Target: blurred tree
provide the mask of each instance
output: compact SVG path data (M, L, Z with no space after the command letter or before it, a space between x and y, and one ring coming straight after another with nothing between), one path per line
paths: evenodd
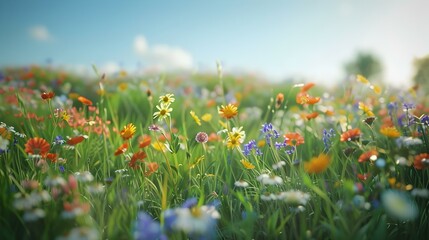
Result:
M429 92L429 55L426 56L421 58L419 58L414 61L415 71L416 71L413 80L414 83L422 88L425 92Z
M371 53L367 52L358 52L355 57L344 66L347 76L355 76L359 74L364 76L372 81L374 80L376 81L381 79L376 79L381 77L382 71L382 66L381 62L378 57Z

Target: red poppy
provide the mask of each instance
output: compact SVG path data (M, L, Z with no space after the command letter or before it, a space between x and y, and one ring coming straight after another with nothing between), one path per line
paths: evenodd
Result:
M360 138L361 133L360 129L356 128L357 129L351 129L347 131L342 134L341 135L340 141L344 142L347 141L358 141Z
M288 133L284 134L285 142L287 145L292 146L296 146L300 145L304 143L304 138L298 133L292 132L294 133Z
M75 145L83 141L85 138L84 136L80 135L81 136L77 136L70 139L66 142L69 145Z
M50 148L50 144L44 139L42 138L37 137L29 139L25 145L25 152L28 154L38 154L42 156L45 156L48 152Z
M429 167L429 154L427 153L423 153L416 156L415 155L414 164L414 168L418 170L428 169Z
M52 92L45 93L47 92L43 92L41 95L41 98L45 100L51 99L55 96L54 92L50 91Z

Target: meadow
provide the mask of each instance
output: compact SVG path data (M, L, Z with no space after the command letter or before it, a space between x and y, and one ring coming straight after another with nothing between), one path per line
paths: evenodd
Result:
M109 76L94 70L94 78L86 81L67 72L33 66L3 69L0 73L0 239L426 239L429 233L429 140L429 97L417 87L399 90L359 75L341 85L328 88L311 83L269 83L255 80L252 76L237 77L224 74L220 65L217 74L197 75L165 74L141 77L131 76L124 72Z

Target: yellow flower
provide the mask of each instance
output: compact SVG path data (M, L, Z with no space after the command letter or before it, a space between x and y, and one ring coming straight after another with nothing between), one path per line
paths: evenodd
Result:
M227 129L228 128L226 123L220 120L219 121L220 126L224 129Z
M130 123L128 125L124 126L123 130L121 130L120 134L123 139L123 140L127 140L131 138L132 138L136 131L136 126L134 124Z
M196 123L197 125L201 126L201 122L199 118L195 113L194 111L190 111L190 114Z
M2 137L4 139L10 140L11 138L11 133L4 127L0 127L0 137Z
M169 105L173 102L175 101L174 94L165 94L167 95L160 96L159 99L159 103L164 104L168 106Z
M118 89L121 91L125 91L128 87L128 84L124 82L123 82L118 85Z
M362 102L359 102L359 110L360 108L363 112L365 114L372 117L373 116L375 116L370 107L366 105Z
M167 149L164 143L160 142L154 142L152 145L152 146L155 150L165 152Z
M360 82L364 84L369 84L369 82L365 77L361 75L357 75L356 77L358 82Z
M223 105L218 109L218 113L219 113L221 117L228 119L230 119L234 117L238 114L238 109L235 105L231 104L226 105L228 106L223 106Z
M370 88L375 92L373 93L380 94L381 92L381 87L377 85L371 85Z
M61 117L63 117L61 118L67 122L69 122L70 118L69 114L65 111L62 111Z
M255 167L253 164L248 161L244 159L243 159L240 161L241 163L244 167L244 168L249 169L254 169Z
M232 137L234 136L229 135L228 139L227 140L227 147L230 148L235 148L240 146L240 139L238 138Z
M154 120L156 117L160 121L165 118L168 117L170 117L170 113L172 110L173 109L168 107L170 106L167 104L161 103L161 104L156 106L156 107L159 111L154 113L153 116Z
M320 173L326 170L328 167L330 163L330 156L327 155L323 153L316 157L314 157L309 161L304 163L304 170L309 173Z
M390 138L396 138L400 136L402 134L394 127L384 127L380 129L380 133Z
M257 146L260 148L264 147L266 144L266 140L260 140L257 142Z
M234 138L238 140L240 142L238 143L243 143L246 135L244 131L243 132L242 127L236 128L237 127L233 127L232 132L229 132L228 134L230 138Z
M201 118L203 121L207 122L211 121L212 117L212 115L208 113L204 114Z

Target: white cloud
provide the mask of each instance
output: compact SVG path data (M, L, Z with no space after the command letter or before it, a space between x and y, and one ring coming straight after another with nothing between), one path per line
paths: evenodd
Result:
M139 55L144 60L144 64L147 69L158 71L181 70L191 70L194 66L193 62L193 58L191 54L185 50L179 47L175 47L167 45L159 45L149 46L144 36L138 35L134 41L134 49L135 53Z
M53 38L52 36L46 27L42 25L36 25L38 26L34 26L29 29L29 33L32 38L39 41L44 41L44 42L53 40Z

